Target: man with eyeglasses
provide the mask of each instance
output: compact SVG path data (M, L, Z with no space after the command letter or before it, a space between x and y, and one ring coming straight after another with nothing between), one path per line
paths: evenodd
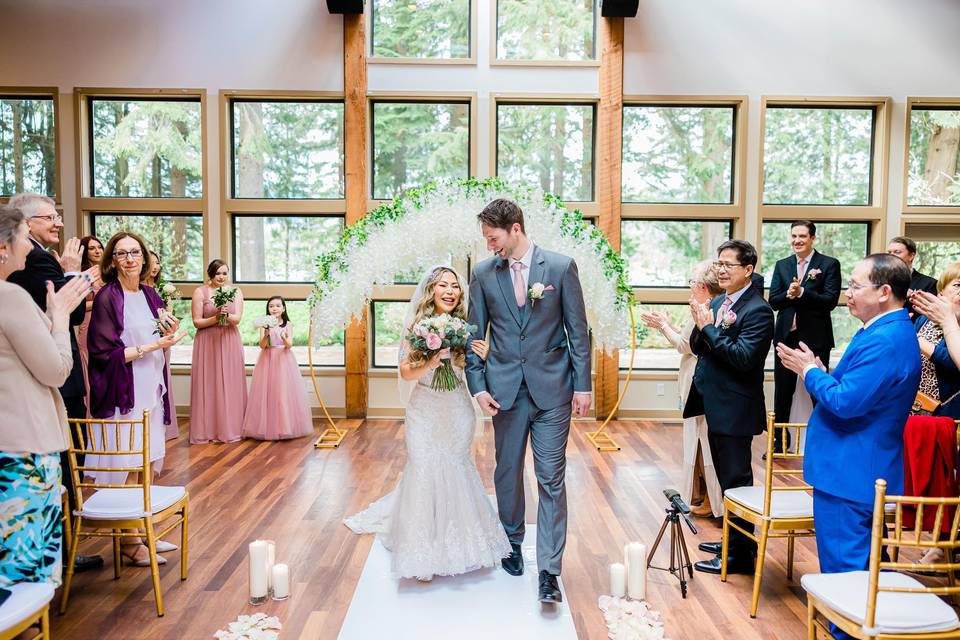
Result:
M835 346L830 312L837 306L841 291L841 273L839 260L815 251L816 224L808 220L798 220L791 224L791 244L794 254L778 261L775 266L770 288L769 303L777 313L773 344L782 343L793 349L802 341L829 367L830 350ZM806 411L795 419L791 417L797 385L798 376L783 365L778 356L774 358L774 408L776 421L780 423L795 422L806 422L808 418ZM778 453L784 451L780 431L777 431L773 450ZM786 448L790 448L790 434L786 433Z
M744 240L729 240L719 246L716 266L720 287L726 291L705 306L691 300L691 315L696 326L690 337L690 345L698 360L683 416L687 418L704 415L708 426L708 439L716 473L722 490L753 485L751 439L764 431L766 421L763 388L764 362L770 349L774 328L773 310L752 284L752 277L757 261L756 249ZM738 530L730 528L727 573L753 573L757 544ZM695 562L697 571L720 574L722 561L720 542L700 543L699 549L715 556L709 560ZM731 520L746 531L752 531L752 524L731 515Z
M884 478L891 496L904 492L903 431L919 385L921 366L920 352L914 328L903 306L910 286L911 269L898 257L883 253L871 255L856 265L847 289L848 311L864 324L853 337L836 369L829 374L820 359L802 342L796 350L781 343L776 348L785 366L803 377L806 388L817 403L809 422L804 463L804 479L814 487L813 503L818 555L822 574L866 570L868 566L875 479ZM835 638L851 637L836 630Z
M24 269L9 276L7 281L17 284L26 290L41 309L46 310L46 282L51 281L57 291L71 278L80 274L82 248L78 239L74 237L66 241L62 255L52 248L59 245L63 222L55 207L55 201L47 196L35 193L20 193L11 197L9 204L21 210L27 219L30 240L34 247L26 258ZM60 390L69 418L80 419L87 418L86 393L79 350L75 332L71 330L70 335L73 358L73 366L70 374ZM103 559L98 556L81 556L77 555L74 571L83 571L103 566ZM72 504L73 499L72 480L66 454L61 453L62 481ZM82 324L85 314L85 305L81 304L71 313L70 322L74 327Z

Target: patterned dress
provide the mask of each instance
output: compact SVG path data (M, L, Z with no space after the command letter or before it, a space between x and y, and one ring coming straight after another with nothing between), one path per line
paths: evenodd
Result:
M919 391L927 395L936 400L940 401L940 390L935 366L931 359L924 355L921 355L921 377ZM942 329L933 322L928 321L922 325L917 334L918 339L925 339L936 347L943 339Z
M61 584L62 541L61 470L59 454L16 454L0 452L0 588L19 582L50 582L56 586Z

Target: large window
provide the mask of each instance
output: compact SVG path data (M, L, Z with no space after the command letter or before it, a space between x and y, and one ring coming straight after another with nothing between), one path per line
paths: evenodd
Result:
M342 198L344 193L343 147L344 143L343 103L338 101L314 101L233 99L231 103L232 194L234 198L305 199Z
M917 252L913 266L917 271L937 278L947 266L960 260L960 224L912 223L906 223L905 234L917 243Z
M634 369L657 370L673 370L678 369L681 355L663 336L659 330L648 328L641 319L640 314L658 312L666 314L675 328L681 332L691 319L689 304L644 304L635 308L635 333L636 347L633 364ZM619 367L624 370L630 366L630 349L618 350Z
M555 61L580 61L596 59L596 11L597 3L593 0L490 0L496 4L496 44L497 60Z
M97 197L152 198L198 198L202 196L202 142L201 105L199 99L137 99L94 97L89 101L91 182L89 195Z
M372 365L376 368L393 368L397 367L403 319L408 303L404 301L374 301L372 305L373 327L373 350Z
M55 100L50 96L32 96L0 95L0 198L22 192L36 192L57 198L56 125Z
M96 212L91 215L91 230L105 245L111 236L120 231L128 231L140 235L146 243L149 250L155 251L159 255L163 269L163 275L169 281L202 282L205 278L203 256L203 221L201 216L180 214L167 215L115 213L102 213Z
M698 261L716 258L716 247L731 237L731 223L727 221L681 220L625 220L621 224L621 253L628 263L630 284L635 287L687 287L694 266Z
M762 200L764 204L789 205L872 205L872 170L876 107L815 107L768 105L765 114Z
M234 263L236 267L236 281L244 282L313 282L315 275L315 260L317 256L336 247L343 228L343 216L269 216L237 215L232 217L233 231Z
M447 59L465 59L471 56L471 0L373 0L369 3L371 8L371 48L373 57L396 58Z
M733 202L733 175L736 108L732 106L628 105L623 108L623 137L622 198L624 202L696 204L728 204Z
M960 206L960 104L950 106L912 106L909 110L909 129L907 167L907 182L906 205L911 206Z
M396 196L406 189L432 180L444 178L464 178L470 176L470 102L420 102L374 101L372 105L372 137L373 177L372 194L374 199L388 199Z
M816 222L816 239L814 247L817 251L840 260L842 281L846 282L851 276L855 264L869 254L870 224L865 222ZM766 287L770 284L775 263L782 258L794 255L790 241L791 221L765 221L762 226L761 235L761 260L759 269L764 274Z
M497 103L496 167L497 175L509 182L526 185L538 185L545 191L568 201L589 201L593 199L594 185L595 104L525 104Z

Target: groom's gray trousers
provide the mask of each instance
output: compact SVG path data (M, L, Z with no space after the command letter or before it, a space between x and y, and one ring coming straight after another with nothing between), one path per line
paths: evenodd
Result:
M570 427L571 403L563 403L560 407L544 410L534 405L524 381L520 387L516 400L509 410L501 410L493 417L496 451L495 485L500 520L511 543L521 544L525 533L525 504L523 474L528 437L534 452L534 469L538 484L539 497L537 535L537 568L559 576L566 539L567 517L567 503L564 479L566 462L565 451Z

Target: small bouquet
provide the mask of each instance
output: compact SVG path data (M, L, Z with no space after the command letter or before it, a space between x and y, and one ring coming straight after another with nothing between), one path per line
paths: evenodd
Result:
M162 300L166 309L170 309L173 302L180 299L181 295L178 289L172 284L162 278L158 278L155 283L155 289Z
M237 292L237 288L225 288L221 286L216 289L212 297L213 305L219 309L221 309L234 300ZM218 324L224 326L228 324L227 317L223 314L218 314Z
M257 328L271 329L279 326L279 320L275 316L269 315L265 315L255 319L253 322L253 326Z
M439 315L423 317L412 327L407 339L412 349L423 354L428 359L441 349L458 347L465 349L467 345L467 339L470 333L476 331L476 327L467 323L463 320L445 313ZM439 367L435 370L431 388L440 391L451 391L456 389L462 384L454 372L450 359L444 359Z

